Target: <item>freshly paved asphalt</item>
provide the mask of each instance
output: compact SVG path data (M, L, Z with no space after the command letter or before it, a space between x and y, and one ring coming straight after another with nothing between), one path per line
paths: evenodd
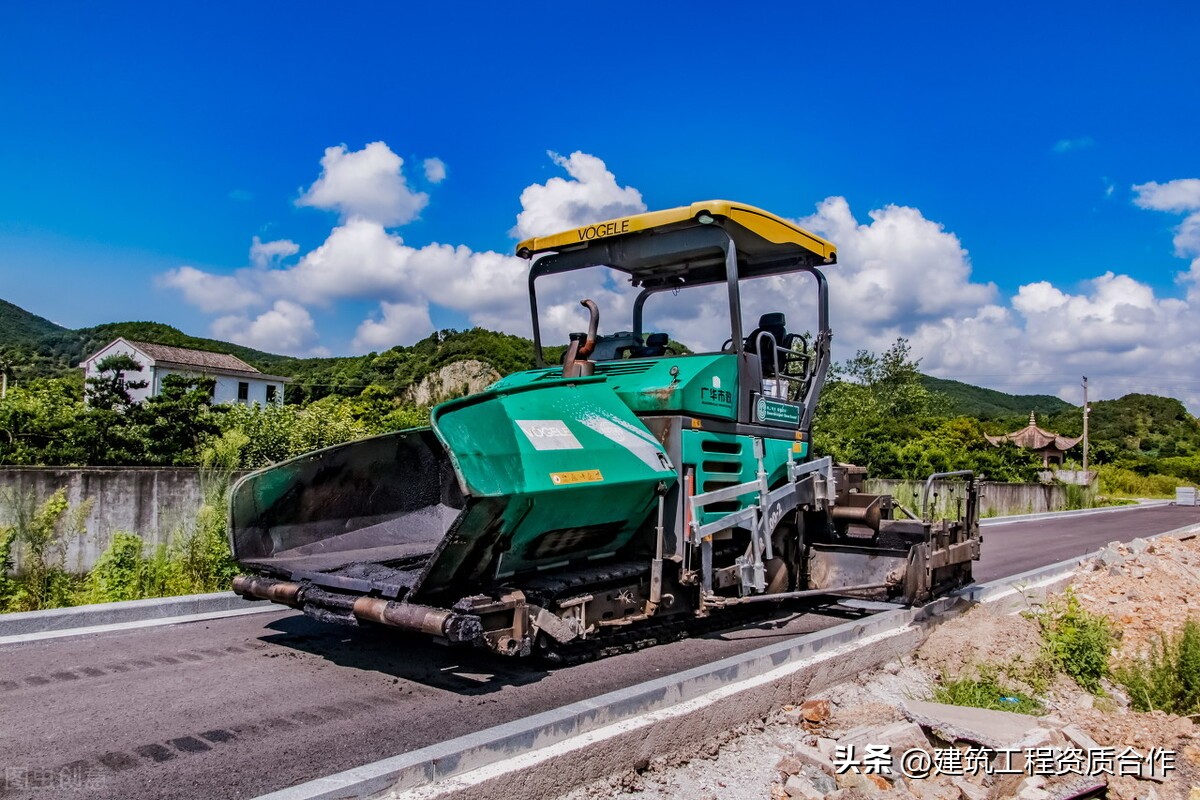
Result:
M179 798L245 798L342 770L842 622L836 613L795 610L765 623L560 670L417 642L382 632L319 625L294 611L274 613L0 646L0 797ZM1037 521L984 528L983 559L976 567L976 580L986 581L1077 556L1108 543L1200 523L1200 508L1154 507L1100 515Z

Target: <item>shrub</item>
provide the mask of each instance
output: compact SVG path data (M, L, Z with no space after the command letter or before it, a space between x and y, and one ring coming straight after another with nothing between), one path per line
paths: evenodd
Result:
M1194 618L1189 618L1179 633L1172 638L1163 633L1145 657L1117 667L1113 677L1127 689L1132 706L1139 711L1159 710L1182 716L1200 714L1200 623Z
M1059 669L1071 677L1083 688L1093 693L1100 690L1100 682L1108 673L1108 660L1115 638L1111 623L1104 617L1085 610L1072 590L1068 589L1063 595L1051 599L1039 614L1035 616L1041 630L1046 654Z
M1178 486L1189 483L1179 478L1158 474L1142 475L1132 470L1106 464L1098 466L1099 489L1102 494L1132 497L1173 497Z
M117 531L87 576L85 594L88 602L97 603L138 599L145 596L142 583L143 569L143 539L133 534Z

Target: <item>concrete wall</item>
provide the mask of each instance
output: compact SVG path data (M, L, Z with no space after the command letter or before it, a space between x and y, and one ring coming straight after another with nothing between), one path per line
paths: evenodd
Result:
M1005 483L981 482L981 515L985 517L1064 510L1068 504L1067 489L1060 485L1033 483ZM865 492L891 494L899 502L920 515L920 494L925 482L884 479L867 479L865 487ZM964 497L963 482L937 481L934 490L938 493L937 506L941 512L954 509L958 500Z
M202 502L198 470L182 468L80 468L0 467L0 526L10 524L12 515L11 498L33 495L39 503L64 486L73 510L90 499L92 503L83 534L71 538L66 563L67 570L82 572L90 568L109 541L112 533L121 531L137 533L151 544L167 543L173 532L192 521ZM20 554L13 553L20 568Z

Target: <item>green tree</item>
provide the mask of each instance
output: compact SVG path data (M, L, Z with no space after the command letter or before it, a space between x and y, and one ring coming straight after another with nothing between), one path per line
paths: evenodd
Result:
M125 412L135 404L129 392L145 388L149 385L146 380L127 380L126 373L141 372L143 365L128 354L118 353L104 357L96 365L97 374L86 379L86 396L88 404L94 408Z
M134 415L142 427L139 433L145 436L146 444L145 449L148 463L167 465L192 465L198 462L200 450L205 442L219 433L220 427L210 404L215 382L212 378L168 374L163 378L159 393L137 408Z

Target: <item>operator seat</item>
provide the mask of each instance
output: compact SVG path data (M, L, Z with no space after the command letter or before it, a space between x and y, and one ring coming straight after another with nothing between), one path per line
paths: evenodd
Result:
M633 356L638 358L651 357L660 357L665 355L670 336L666 333L653 333L646 336L646 345L633 351Z
M757 353L759 333L767 332L774 338L774 345L770 340L763 339L763 352L758 353L761 363L763 377L775 377L775 349L779 348L785 351L790 349L793 335L786 332L786 318L783 312L775 312L762 315L759 320L758 327L752 331L745 341L746 352Z

